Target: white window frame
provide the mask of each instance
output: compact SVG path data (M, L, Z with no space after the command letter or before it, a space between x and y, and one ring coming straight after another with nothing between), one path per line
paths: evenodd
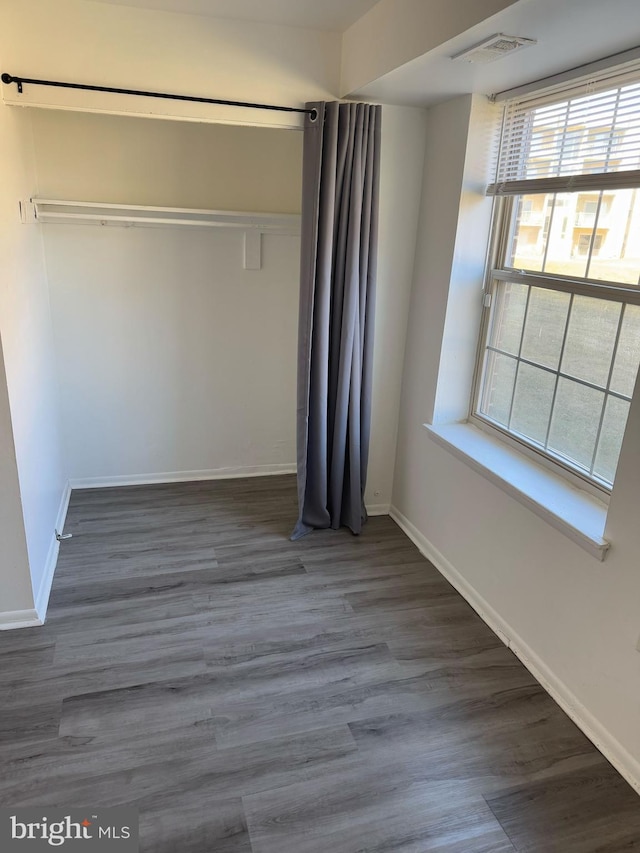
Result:
M515 269L506 265L508 247L514 223L513 208L518 196L540 193L582 192L587 191L597 193L600 200L608 190L636 187L640 189L640 170L555 178L525 179L511 182L511 186L501 188L494 184L489 191L495 196L490 246L484 286L483 310L476 362L469 418L471 423L487 433L494 435L550 470L563 475L571 484L587 491L607 503L611 490L608 485L573 467L571 463L491 420L480 411L486 369L485 365L495 292L499 281L510 281L514 283L563 291L573 294L606 299L628 304L640 305L640 288L592 279L579 279L548 273L538 273ZM589 253L589 261L594 251L595 239L591 239ZM563 333L567 334L568 322Z
M510 236L512 221L511 209L515 201L512 197L497 198L494 208L490 254L484 289L483 309L474 377L472 398L469 421L490 435L498 435L509 445L550 470L562 474L572 484L607 502L612 489L585 475L562 459L517 436L506 428L484 416L479 410L483 391L487 342L490 331L493 305L498 282L506 280L531 286L544 286L578 295L605 298L624 303L640 304L640 288L633 289L590 279L577 279L551 274L539 274L521 271L496 263L505 257Z

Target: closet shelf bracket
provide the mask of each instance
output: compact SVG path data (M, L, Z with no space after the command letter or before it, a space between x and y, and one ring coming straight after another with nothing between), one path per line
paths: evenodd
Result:
M38 220L36 214L36 207L31 199L19 200L19 211L21 222L24 224L36 224Z

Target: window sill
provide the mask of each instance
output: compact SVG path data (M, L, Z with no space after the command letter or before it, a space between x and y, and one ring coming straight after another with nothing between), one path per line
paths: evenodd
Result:
M588 493L573 486L561 477L469 423L455 423L436 425L424 424L432 439L491 481L601 561L604 560L609 544L603 537L607 511L607 505Z

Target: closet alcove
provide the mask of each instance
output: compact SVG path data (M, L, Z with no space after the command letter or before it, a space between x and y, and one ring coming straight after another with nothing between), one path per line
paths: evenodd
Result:
M23 200L25 227L42 228L53 324L63 455L72 488L232 475L295 471L295 413L302 150L302 133L296 130L188 122L30 108L38 183L31 202Z

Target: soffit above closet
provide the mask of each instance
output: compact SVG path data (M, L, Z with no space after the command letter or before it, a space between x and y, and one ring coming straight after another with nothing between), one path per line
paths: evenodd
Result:
M342 32L377 4L377 0L290 0L203 0L88 0L88 2L97 2L148 9L210 16L330 31Z

